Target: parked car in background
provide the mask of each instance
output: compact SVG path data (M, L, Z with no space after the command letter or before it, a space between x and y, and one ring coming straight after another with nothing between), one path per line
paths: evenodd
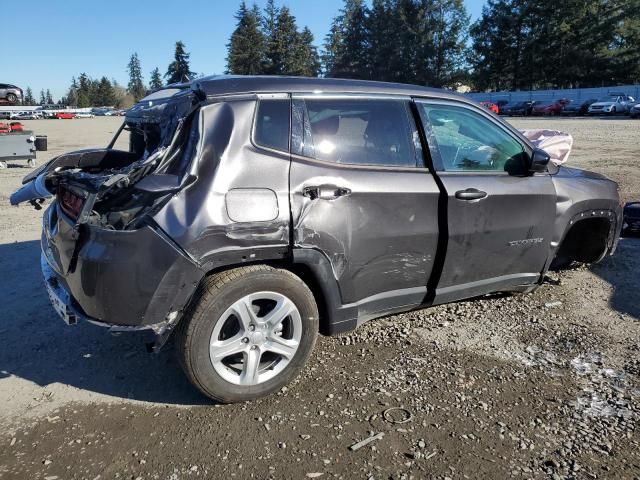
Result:
M639 104L636 104L630 109L629 114L632 119L640 118L640 103L637 103Z
M570 101L566 99L559 99L549 103L541 102L535 105L532 110L532 115L559 115L562 111L564 107Z
M500 114L510 116L526 116L531 115L533 107L536 102L532 101L520 101L516 102L509 103L500 108Z
M448 91L407 85L337 79L245 76L200 78L194 83L156 91L128 110L120 135L129 134L129 151L109 147L62 154L23 179L23 186L9 198L13 205L55 195L42 218L41 267L54 309L67 324L89 321L116 331L146 330L154 337L152 349L157 351L175 331L176 352L188 378L206 395L221 402L243 402L277 391L294 379L309 357L319 332L338 335L377 317L499 292L530 292L542 285L549 266L598 262L615 251L623 219L617 184L600 174L550 163L550 157L509 124L474 103ZM534 302L549 294L544 290Z
M590 105L588 109L588 114L593 115L603 114L612 115L621 114L625 113L629 110L629 106L635 103L635 99L634 98L623 93L613 92L601 98L596 102Z
M54 116L54 118L59 119L74 119L76 116L76 114L71 112L56 112Z
M4 100L9 103L13 103L13 104L21 102L23 99L23 93L22 89L12 84L8 84L0 83L0 100Z
M589 106L598 101L594 98L593 98L582 101L578 100L572 101L564 106L564 108L561 113L563 115L574 115L576 116L587 115Z
M496 114L499 114L499 108L495 103L487 101L484 101L480 102L480 106L481 105L488 110Z
M109 116L113 115L114 110L112 108L102 107L96 107L91 110L92 113L96 116Z
M501 99L494 102L492 103L494 103L498 106L499 110L502 110L503 107L509 103L510 103L509 100L505 99Z
M10 119L11 115L11 112L7 111L0 111L0 119Z
M10 119L21 120L31 120L42 119L43 117L41 112L33 111L24 111L20 112L12 112L10 116Z
M622 233L623 235L640 234L640 202L631 202L624 205L623 216L623 228Z
M75 116L77 118L94 118L95 116L93 113L89 112L78 112L80 113L76 113Z

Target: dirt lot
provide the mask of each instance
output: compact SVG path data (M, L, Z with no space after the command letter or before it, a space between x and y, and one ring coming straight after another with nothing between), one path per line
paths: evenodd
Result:
M320 339L311 361L298 380L278 394L250 404L226 406L213 405L193 390L175 363L171 345L158 355L147 355L138 336L113 337L91 324L67 327L55 316L40 282L38 241L41 214L28 207L10 208L7 198L28 171L23 161L0 171L0 300L3 306L0 327L0 479L29 479L336 478L640 478L640 273L640 239L622 239L617 255L592 268L579 268L556 275L534 294L523 296L496 296L394 316L371 322L348 336ZM512 120L518 128L554 128L574 134L575 144L570 164L602 172L620 182L625 199L640 199L640 122L621 119ZM40 161L66 150L106 144L121 120L114 117L79 120L24 122L38 133L49 135L50 151ZM381 432L385 436L356 451L347 449L351 444Z

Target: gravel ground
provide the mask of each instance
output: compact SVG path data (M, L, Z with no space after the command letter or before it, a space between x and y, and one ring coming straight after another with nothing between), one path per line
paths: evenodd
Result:
M534 294L519 296L500 295L393 316L371 322L348 335L320 339L306 370L294 383L275 395L246 405L212 405L188 384L175 362L171 344L158 355L146 354L137 336L113 337L91 324L68 328L55 316L40 282L38 239L41 213L28 207L10 208L7 197L29 170L18 162L0 173L0 299L4 307L0 329L0 479L26 479L339 478L640 478L640 301L640 239L623 238L616 255L593 267L581 267L554 275ZM599 171L619 181L625 200L640 199L638 122L622 119L514 119L518 128L553 128L571 133L576 140L569 164ZM84 120L24 122L40 134L48 134L51 150L42 160L62 151L107 143L120 119L97 118ZM368 445L354 451L349 446L376 435Z

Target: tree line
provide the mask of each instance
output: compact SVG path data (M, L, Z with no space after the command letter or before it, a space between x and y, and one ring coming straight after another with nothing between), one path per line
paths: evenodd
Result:
M560 2L548 0L488 0L478 21L471 26L470 31L473 46L469 58L475 87L480 90L591 87L640 82L640 0L565 0Z
M448 88L466 85L477 91L586 87L634 83L640 83L640 0L487 0L480 17L472 24L461 0L344 0L343 8L334 16L320 53L314 43L314 36L307 26L299 28L290 8L269 0L263 10L242 0L235 15L236 25L227 45L226 74L320 76L400 82ZM82 107L101 106L129 107L148 93L169 84L191 80L196 74L190 67L190 56L183 42L177 40L172 60L163 76L158 67L150 71L148 84L144 80L138 53L132 54L126 67L129 79L126 86L104 76L97 80L84 73L73 79L65 96L58 100L59 104ZM41 90L39 104L54 104L50 90ZM39 103L31 89L26 88L24 103L31 106Z
M104 76L98 79L92 78L84 72L77 77L73 77L67 93L55 103L49 89L41 91L39 101L35 98L30 86L25 91L23 105L48 105L55 104L82 108L91 107L110 106L118 108L129 108L147 94L164 86L163 76L157 66L150 72L149 83L145 84L140 60L138 55L135 51L131 56L126 68L129 79L127 86L120 85L115 79L110 79ZM190 80L196 76L195 72L191 71L189 64L189 55L183 42L177 41L175 47L173 60L169 65L164 76L167 84L177 83Z
M250 8L243 0L236 14L236 27L227 46L227 72L234 74L277 74L336 77L402 82L439 87L454 88L463 84L476 90L523 89L585 87L640 82L640 0L487 0L480 18L472 24L461 0L345 0L343 7L334 18L319 56L313 45L313 37L309 29L298 30L293 16L287 7L278 7L270 0L262 13L255 4Z

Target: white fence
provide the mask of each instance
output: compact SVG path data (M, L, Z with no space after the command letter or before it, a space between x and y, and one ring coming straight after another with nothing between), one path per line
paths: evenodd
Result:
M640 85L628 85L592 88L561 89L545 90L519 91L508 91L480 93L468 93L466 95L476 101L490 101L495 102L501 100L508 100L509 102L522 101L550 101L558 99L568 99L574 101L582 101L594 98L598 99L607 95L612 92L621 93L634 97L635 100L640 100Z
M92 108L91 107L83 108L69 108L61 107L58 109L44 109L40 106L6 105L0 104L0 112L29 112L34 111L49 112L53 112L64 111L74 113L86 113L91 112Z

